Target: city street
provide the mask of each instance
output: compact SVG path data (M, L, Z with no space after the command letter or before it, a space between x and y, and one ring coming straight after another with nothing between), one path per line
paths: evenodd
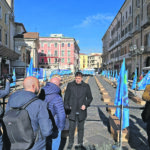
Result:
M88 115L87 119L85 123L85 129L84 144L87 148L90 146L95 145L96 149L97 150L107 150L111 149L112 145L115 144L115 143L109 131L109 114L106 110L106 108L90 107L88 109ZM129 143L125 142L123 144L123 149L126 150L148 150L147 136L146 131L146 124L142 121L141 116L141 110L130 110L130 125L129 129L130 131L129 139ZM92 105L105 105L105 104L101 99L101 95L96 83L94 77L90 77L89 82L88 82L91 88L93 96L93 100L91 104ZM114 102L116 89L111 86L99 76L97 76L98 80L103 84L104 88L108 91L112 102L113 100ZM141 107L141 105L135 103L131 100L129 98L129 106L134 106ZM75 144L76 145L77 144L76 140L78 139L76 137Z

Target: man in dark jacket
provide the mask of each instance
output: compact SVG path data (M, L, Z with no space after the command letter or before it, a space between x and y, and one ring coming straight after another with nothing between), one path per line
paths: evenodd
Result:
M30 150L45 150L46 148L46 137L47 137L52 134L52 123L50 119L49 120L49 116L47 108L47 103L46 103L39 99L37 99L27 106L26 109L28 112L31 120L31 124L36 137L38 137L33 146ZM12 107L20 107L27 103L28 102L33 98L35 97L39 90L39 82L37 78L33 77L26 77L23 84L25 90L21 90L16 92L11 95L8 101L8 103L6 107L6 112ZM24 147L21 148L24 149Z
M65 109L71 109L71 113L69 115L69 125L70 123L69 132L69 141L68 150L71 150L74 142L74 135L76 124L77 121L78 131L78 146L76 147L83 147L84 126L84 123L87 116L87 108L90 104L93 98L91 93L90 86L84 82L83 81L83 77L81 72L77 72L75 75L75 81L72 82L67 85L67 89L66 90L64 99L65 105Z

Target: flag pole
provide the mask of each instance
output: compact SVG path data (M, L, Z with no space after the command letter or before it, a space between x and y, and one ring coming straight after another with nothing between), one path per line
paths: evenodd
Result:
M122 130L123 116L123 97L122 99L121 112L120 125L120 141L119 139L120 146L120 150L122 150Z

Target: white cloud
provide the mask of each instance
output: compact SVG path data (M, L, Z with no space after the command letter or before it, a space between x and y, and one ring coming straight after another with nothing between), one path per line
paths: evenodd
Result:
M100 23L111 22L114 18L114 16L113 15L101 14L96 14L98 15L89 16L84 19L81 23L81 24L73 26L76 28L80 28L85 27L91 24L96 23Z

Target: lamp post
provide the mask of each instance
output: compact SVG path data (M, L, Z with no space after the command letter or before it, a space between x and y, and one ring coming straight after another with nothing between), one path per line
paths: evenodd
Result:
M141 46L139 50L137 47L137 45L134 45L130 46L129 56L130 54L131 57L134 56L136 57L135 64L135 70L137 70L137 56L142 54L144 50L144 46ZM136 94L136 85L135 87L135 96Z

